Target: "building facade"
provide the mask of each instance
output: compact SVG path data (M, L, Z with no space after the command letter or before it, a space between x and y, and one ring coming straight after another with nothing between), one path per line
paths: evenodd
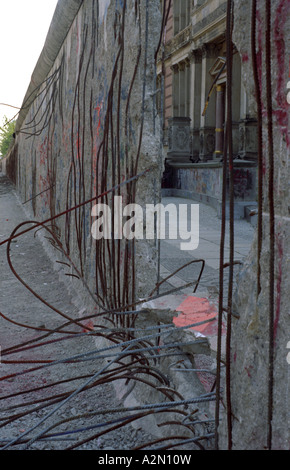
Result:
M163 181L163 194L173 194L189 197L210 204L220 210L222 183L222 162L224 147L224 135L226 112L227 63L226 58L226 0L172 0L168 18L163 50L158 65L159 90L163 78L162 96L160 110L163 115L164 131L164 146L166 158L166 166ZM246 91L241 80L241 70L243 62L248 58L241 57L234 46L232 99L233 103L233 147L235 163L235 182L236 216L243 218L245 214L245 207L256 203L257 124L255 113L251 109Z

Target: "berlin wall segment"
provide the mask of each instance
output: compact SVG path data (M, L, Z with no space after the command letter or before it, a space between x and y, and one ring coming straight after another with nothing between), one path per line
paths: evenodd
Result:
M27 200L36 220L45 220L81 203L116 187L115 191L104 196L95 203L105 203L113 208L115 195L123 198L126 204L137 203L142 207L146 203L155 204L159 199L159 184L161 159L159 145L160 132L153 98L155 90L155 55L159 42L161 23L160 2L156 0L139 2L131 0L121 2L89 0L81 4L62 44L57 44L59 51L51 69L39 87L36 95L28 110L16 137L18 161L17 186L23 201ZM91 235L92 218L91 213L93 202L55 220L55 225L65 252L71 256L92 289L99 292L106 305L111 305L113 295L115 305L120 304L127 295L131 298L147 293L155 286L157 256L154 240L113 240L110 247L102 240L95 240ZM115 284L121 285L119 294L111 294ZM132 285L132 272L136 273L136 282ZM136 177L145 170L149 170L143 177ZM107 278L107 287L99 280ZM147 274L145 283L143 272L145 268ZM137 286L142 279L142 289ZM48 50L55 45L48 43ZM98 256L101 251L104 256Z

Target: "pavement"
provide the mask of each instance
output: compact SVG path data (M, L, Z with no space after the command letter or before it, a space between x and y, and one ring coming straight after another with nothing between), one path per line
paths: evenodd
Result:
M177 312L176 324L183 325L217 317L218 307L219 281L219 262L221 227L221 221L212 207L187 199L174 197L167 197L162 199L162 204L166 206L173 203L178 209L178 214L184 214L175 227L179 236L175 239L165 239L160 241L160 280L168 279L161 283L159 291L160 298L152 302L150 306L169 308ZM0 191L0 240L6 238L17 225L27 218L22 205L8 180L2 177ZM245 220L235 220L234 261L243 261L250 249L254 234L254 227ZM16 289L17 281L2 259L1 264L1 283L2 287L1 298L8 306ZM211 321L207 324L203 324L196 328L199 333L210 337L213 349L215 349L217 330L217 322ZM184 236L185 222L189 231L193 233L194 228L199 230L194 234L198 237L197 247L193 249L188 245L181 249L182 236ZM56 292L57 276L52 275L50 280L47 273L43 272L43 278L40 285L41 291ZM24 250L16 241L13 246L17 261L27 260L27 253L36 247ZM225 242L225 262L229 261L229 224L227 220L227 230ZM25 316L28 308L23 309L23 303L14 295L14 302L17 309L21 308ZM199 219L191 220L191 204L198 208ZM223 271L225 276L224 295L226 300L228 268ZM199 278L203 264L198 260L204 260L204 268L198 285L194 293L195 281ZM29 307L30 313L38 309L38 303L34 306L31 300ZM166 219L166 231L173 220ZM29 277L34 272L40 272L35 266L30 272ZM181 206L188 208L185 212L180 211ZM185 288L185 284L194 282L192 286ZM239 268L239 264L234 267L236 273ZM165 294L172 291L176 290L171 294ZM33 258L33 252L29 259Z
M161 308L170 308L177 313L175 324L179 326L190 325L197 322L206 322L194 328L201 335L206 336L209 340L214 358L217 350L217 342L219 286L220 245L221 239L221 221L218 217L215 209L207 205L187 199L175 197L166 197L161 200L163 205L173 204L177 206L186 205L188 210L182 213L187 214L188 232L193 225L190 217L192 204L198 204L199 209L198 232L198 245L195 249L181 250L181 240L180 236L176 239L165 239L160 241L160 281L167 279L165 283L161 283L159 292L164 295L152 302L151 306ZM242 264L234 264L234 288L236 276L252 245L255 229L246 219L239 219L234 222L234 260ZM230 250L229 221L227 219L224 252L224 263L229 262ZM229 269L224 268L224 304L227 305L228 278ZM226 317L224 317L222 332L222 354L225 354ZM195 283L191 286L184 288L185 284L198 281L203 263L197 260L204 260L204 268L197 287ZM165 295L164 293L169 292L175 288L175 293ZM168 217L165 224L168 229L170 222Z
M151 302L151 306L169 308L176 311L175 325L182 326L198 322L204 322L194 328L196 336L206 336L209 340L212 356L195 355L195 366L203 372L198 373L200 381L206 391L211 391L214 379L214 372L204 373L205 369L214 371L217 340L217 325L219 278L220 221L214 209L203 204L199 204L199 243L195 249L180 250L181 238L160 240L160 278L167 280L160 285L160 297ZM21 342L28 345L43 332L49 331L63 324L63 320L58 311L73 318L80 318L80 306L73 297L65 295L66 287L52 268L52 264L40 240L29 233L11 243L11 257L14 269L28 285L33 287L34 294L18 281L8 265L5 245L0 247L0 343L3 352ZM14 394L31 387L36 389L49 382L57 384L52 391L48 388L47 393L60 394L67 393L67 385L62 383L62 378L69 376L78 380L82 370L73 363L69 365L65 363L56 368L37 368L28 375L22 375L22 368L45 363L55 359L62 359L83 353L92 347L90 337L84 337L76 342L70 340L64 348L62 342L50 342L35 351L20 349L15 363L15 354L3 356L0 371L0 401L5 398L6 406L14 403ZM9 180L0 174L0 242L7 239L18 224L27 219L23 206ZM60 409L55 420L71 416L74 410L106 409L113 405L119 407L112 389L107 383L97 395L93 388L84 399L78 394L72 404L68 403L64 409ZM235 260L243 261L249 251L254 233L253 227L244 219L235 222ZM109 444L114 448L131 448L131 435L129 431L112 437ZM19 435L20 425L17 421L8 425L5 436L9 439ZM28 429L45 416L45 409L35 416L31 414L22 429ZM162 204L186 204L189 208L194 201L171 197L162 199ZM196 293L193 286L184 288L185 284L195 281L199 277L202 263L195 260L204 260L204 268ZM229 253L229 238L227 233L225 250L227 262ZM86 365L86 373L94 373L94 363ZM138 434L138 439L149 439L144 430ZM42 296L51 307L38 300L37 294ZM63 444L54 442L54 446ZM44 449L51 445L46 443Z
M181 237L175 240L162 240L161 245L161 271L162 275L166 275L172 272L188 262L195 259L203 259L205 263L204 273L202 277L200 285L203 291L208 291L208 295L218 288L219 280L218 282L220 258L221 221L218 217L215 209L207 205L183 198L171 197L162 198L162 204L165 206L169 204L175 204L177 207L182 204L187 206L188 222L188 226L193 225L190 219L190 206L197 203L199 207L199 242L197 248L192 250L180 250ZM254 233L254 229L252 225L244 219L234 221L234 257L235 261L243 261L249 252L252 244ZM197 272L197 267L195 265L190 269L183 270L175 276L173 281L178 282L178 278L183 281L193 279ZM224 256L225 263L229 262L230 249L229 222L227 219L226 226L226 230Z

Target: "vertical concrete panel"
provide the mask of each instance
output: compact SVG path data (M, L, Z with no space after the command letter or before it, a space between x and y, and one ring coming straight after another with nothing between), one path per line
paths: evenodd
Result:
M63 250L72 261L91 292L96 293L99 308L118 308L132 305L136 299L149 293L156 282L156 254L154 241L136 240L127 241L124 237L120 240L94 240L91 233L93 219L90 211L96 202L108 204L114 214L114 196L123 197L123 205L136 202L144 208L144 204L158 202L160 181L159 128L152 98L155 87L155 54L159 39L161 23L160 2L156 0L109 0L103 1L87 0L79 9L58 52L51 68L34 95L34 100L21 121L17 136L17 153L21 159L18 189L23 200L31 199L26 207L34 210L36 220L42 221L52 218L55 234L62 244ZM55 26L57 32L59 18L54 17L50 37ZM42 63L41 58L33 75L37 76L37 68L41 69ZM22 183L25 178L27 182L25 188ZM56 216L66 211L60 218ZM101 198L91 200L103 194Z
M269 183L269 149L266 106L267 102L266 94L265 37L266 26L265 19L265 2L258 1L256 14L257 38L256 46L261 93L263 136L263 218L262 249L260 262L261 268L261 292L257 288L257 236L248 258L239 275L234 309L240 318L233 318L233 332L231 354L231 377L233 441L233 449L269 449L269 434L271 438L271 449L289 450L290 435L289 418L290 404L289 400L290 366L287 356L290 336L289 289L290 274L289 267L290 252L289 247L290 220L289 215L290 198L289 181L289 108L286 97L286 86L289 70L290 22L290 1L276 0L271 2L271 68L273 128L275 244L274 255L274 297L273 386L273 400L272 405L269 390L271 374L269 355L269 293L270 273L269 268L270 244ZM251 59L251 41L249 12L251 11L251 1L240 2L234 1L235 13L234 41L242 58L242 77L244 85L250 91L250 109L256 109L253 73ZM220 429L221 445L227 448L227 427L225 419ZM272 411L272 420L269 411L269 404ZM269 431L271 423L271 435Z

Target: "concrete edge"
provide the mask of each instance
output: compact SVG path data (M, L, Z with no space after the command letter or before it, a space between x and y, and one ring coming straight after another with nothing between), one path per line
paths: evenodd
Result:
M26 92L16 124L16 133L19 132L31 105L33 102L40 86L49 73L68 33L73 22L79 10L83 3L83 0L58 0L58 1L49 29L47 34L44 46L32 74L30 83Z

